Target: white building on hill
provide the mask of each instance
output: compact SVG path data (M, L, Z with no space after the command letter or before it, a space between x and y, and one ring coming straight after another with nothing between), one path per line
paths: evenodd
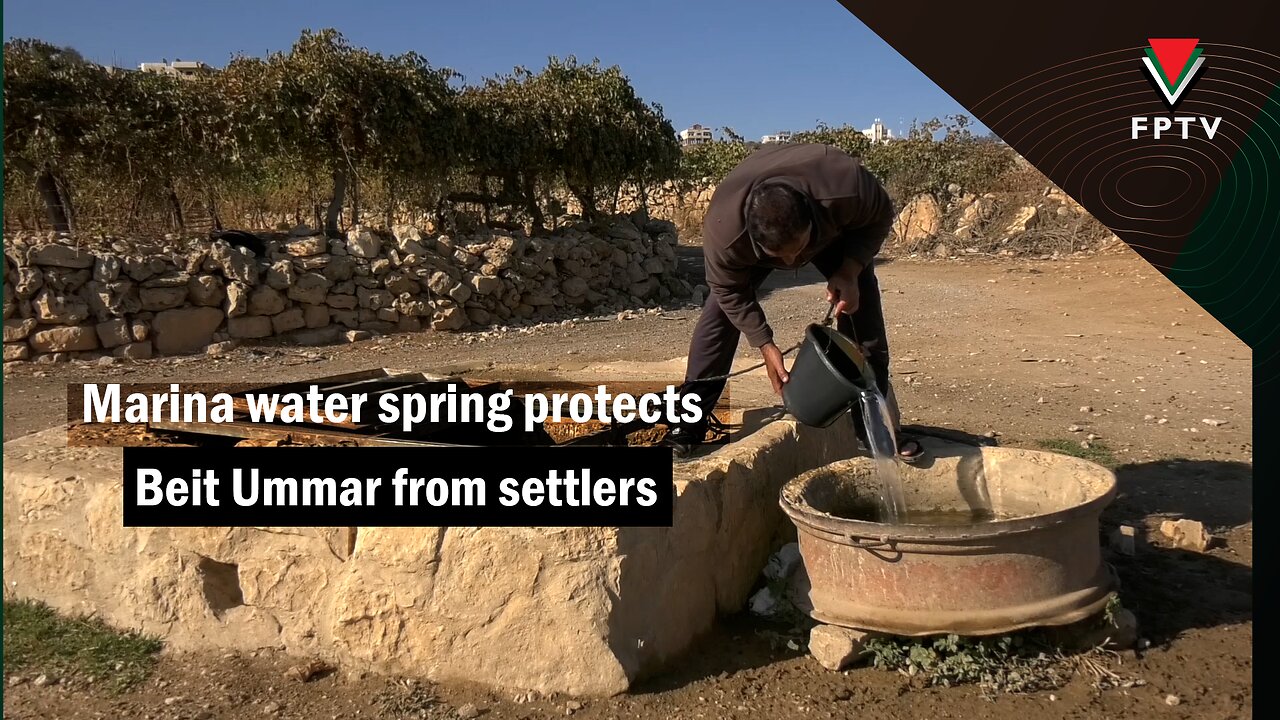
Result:
M708 143L712 142L714 138L712 130L699 124L694 125L678 133L681 143L686 146Z
M893 138L892 132L882 123L881 119L876 118L871 127L861 132L873 143L881 143L886 142Z
M139 70L143 72L149 72L187 78L209 75L215 72L214 68L202 62L196 61L179 61L169 63L165 62L153 63L140 63Z

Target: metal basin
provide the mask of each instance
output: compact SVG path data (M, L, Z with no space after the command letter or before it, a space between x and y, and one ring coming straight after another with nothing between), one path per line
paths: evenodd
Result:
M901 635L961 634L976 635L998 634L1026 627L1069 624L1093 615L1104 608L1115 580L1101 558L1098 516L1115 495L1115 474L1101 466L1075 457L1012 448L974 447L925 439L930 459L923 467L900 466L909 521L911 512L978 513L996 517L988 522L953 525L889 525L860 518L873 518L880 487L870 458L858 458L837 462L805 473L783 486L780 503L798 529L799 546L806 571L810 614L819 622Z

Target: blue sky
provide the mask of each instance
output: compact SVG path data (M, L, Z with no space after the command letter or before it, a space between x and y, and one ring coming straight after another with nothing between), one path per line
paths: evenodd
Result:
M288 48L303 28L335 27L354 43L388 55L414 49L436 66L452 67L472 81L522 65L539 69L550 54L600 60L623 68L643 98L660 103L678 130L696 122L716 128L728 125L750 139L782 129L805 129L820 121L866 128L877 116L896 132L912 120L963 112L962 108L834 0L628 0L420 0L218 0L199 2L172 0L4 0L4 37L30 37L75 48L94 61L125 66L164 59L201 60L220 67L235 53L257 55Z

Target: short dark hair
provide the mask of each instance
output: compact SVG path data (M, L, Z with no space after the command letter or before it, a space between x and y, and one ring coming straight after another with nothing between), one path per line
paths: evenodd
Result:
M808 198L800 191L786 184L765 182L755 187L748 196L746 214L748 235L757 243L768 250L779 250L793 241L796 236L810 227L812 218Z

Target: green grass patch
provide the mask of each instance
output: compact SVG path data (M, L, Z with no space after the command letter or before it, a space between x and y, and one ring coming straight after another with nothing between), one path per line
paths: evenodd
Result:
M3 668L5 677L18 672L44 673L62 677L71 675L93 679L117 691L125 690L146 678L156 661L155 654L164 646L159 639L138 633L117 630L96 619L81 617L74 618L61 616L45 604L27 601L7 602L3 602Z
M1115 624L1116 616L1124 608L1118 596L1113 593L1102 612L1093 618L1068 628L1034 628L998 636L968 637L953 635L922 637L883 636L867 640L866 647L873 667L894 671L910 677L916 686L937 686L976 685L984 696L991 699L1003 694L1045 691L1061 687L1077 676L1086 677L1097 690L1145 685L1144 679L1119 675L1112 667L1118 664L1119 654L1105 648L1098 633Z
M1029 635L1015 634L991 638L971 638L952 635L924 638L876 638L867 642L874 667L898 671L927 685L948 687L965 684L976 684L986 694L1019 693L1053 689L1061 686L1069 676L1061 662L1062 657L1054 647Z
M1091 442L1088 448L1082 447L1078 441L1063 439L1047 439L1038 441L1038 446L1043 449L1084 459L1112 469L1120 463L1106 444L1099 442Z

